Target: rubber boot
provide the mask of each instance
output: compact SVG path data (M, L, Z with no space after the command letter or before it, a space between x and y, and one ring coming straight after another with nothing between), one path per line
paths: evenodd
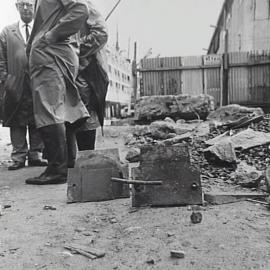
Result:
M65 183L67 179L67 154L66 133L65 124L55 124L40 128L40 132L47 152L48 165L45 171L38 177L30 178L25 181L28 184L44 185L47 184L58 184Z

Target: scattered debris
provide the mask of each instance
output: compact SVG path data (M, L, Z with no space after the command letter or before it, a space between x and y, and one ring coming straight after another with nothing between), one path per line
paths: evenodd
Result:
M193 224L197 224L201 223L202 219L202 214L199 212L192 212L191 216L190 217L191 221Z
M154 265L155 263L154 259L149 259L145 262L150 265Z
M105 256L105 252L100 250L96 249L86 246L75 244L69 244L71 245L67 245L63 248L70 250L70 251L75 253L80 254L88 258L93 259L101 258Z
M167 235L167 237L171 237L175 236L175 234L171 232L168 232Z
M47 205L46 204L43 208L43 210L56 210L57 208L53 206Z
M177 250L173 250L171 251L170 252L171 258L176 258L180 259L185 257L185 252L183 251Z

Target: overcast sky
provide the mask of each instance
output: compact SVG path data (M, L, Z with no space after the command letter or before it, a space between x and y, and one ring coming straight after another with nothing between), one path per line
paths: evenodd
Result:
M120 47L127 52L130 48L130 55L133 56L133 45L136 40L138 44L138 53L139 57L143 57L151 47L152 49L152 58L159 54L162 56L177 56L198 55L205 54L204 48L208 48L212 34L214 30L210 25L215 25L224 0L121 0L120 4L108 21L109 33L110 37L109 44L115 44L116 38L116 30L118 25ZM1 0L0 19L0 29L9 24L14 22L19 18L14 4L16 0ZM104 16L106 16L118 0L93 0ZM130 39L130 46L128 45Z

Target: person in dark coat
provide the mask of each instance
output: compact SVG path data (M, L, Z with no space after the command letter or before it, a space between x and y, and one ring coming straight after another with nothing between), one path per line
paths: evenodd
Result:
M3 103L1 108L3 121L3 126L10 128L10 138L13 149L11 155L13 163L8 169L13 170L19 169L25 166L25 161L28 156L28 166L46 166L47 162L41 159L42 153L44 146L40 135L34 124L33 105L28 66L28 60L26 54L26 44L32 25L34 6L34 0L16 0L16 6L20 16L20 21L4 28L0 35L0 79L2 82L2 88ZM29 134L29 147L26 140L27 129Z
M66 140L66 123L73 128L78 126L89 117L88 112L81 99L77 88L75 84L75 80L77 76L79 63L78 54L78 43L75 35L88 18L88 9L85 0L37 0L36 3L34 23L33 28L28 44L29 60L31 80L33 87L33 102L36 124L40 131L44 142L48 160L48 166L44 172L39 176L25 180L27 184L37 184L37 185L66 183L67 177L67 162L68 158Z
M106 23L99 11L95 8L91 1L87 0L89 15L87 20L80 30L80 58L79 72L76 81L80 95L88 111L90 116L84 124L76 131L76 135L70 134L67 135L68 139L68 147L70 154L71 160L69 160L69 167L74 167L76 156L76 142L79 151L86 150L95 150L96 130L99 126L103 126L105 107L105 102L109 80L107 73L107 64L106 53L104 47L106 45L108 38L108 33Z

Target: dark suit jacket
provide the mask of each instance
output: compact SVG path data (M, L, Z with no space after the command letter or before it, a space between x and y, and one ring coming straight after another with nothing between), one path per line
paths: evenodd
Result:
M2 87L2 93L3 99L1 111L2 111L3 122L4 126L25 125L29 124L29 117L33 116L32 105L32 99L29 79L28 74L28 60L26 54L26 45L19 29L19 23L15 23L4 28L0 35L0 80L3 82Z

